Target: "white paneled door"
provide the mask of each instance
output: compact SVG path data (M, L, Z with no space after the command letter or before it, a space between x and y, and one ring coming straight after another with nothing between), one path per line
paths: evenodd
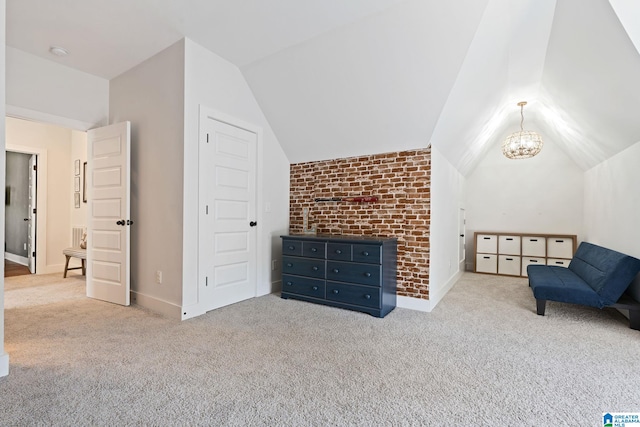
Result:
M214 119L204 114L201 117L201 126L199 150L199 248L198 272L202 301L205 310L211 310L256 296L257 235L256 208L256 169L257 135L252 132Z
M32 274L36 274L36 246L37 202L37 154L32 154L29 161L29 174L28 189L29 193L28 204L28 238L27 236L28 263L29 269Z
M88 131L88 153L87 176L88 228L86 281L88 297L128 306L130 302L130 265L129 256L131 219L130 218L130 122L124 122Z

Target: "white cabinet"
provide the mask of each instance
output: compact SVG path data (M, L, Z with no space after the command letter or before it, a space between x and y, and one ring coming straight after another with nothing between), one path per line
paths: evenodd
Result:
M558 235L488 232L475 232L475 272L484 273L527 277L527 266L532 264L547 265L568 266L575 251L577 240L575 235Z

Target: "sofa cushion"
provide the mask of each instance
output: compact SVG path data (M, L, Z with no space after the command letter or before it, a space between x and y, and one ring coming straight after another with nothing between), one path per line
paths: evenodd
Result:
M535 299L547 300L584 305L601 308L604 306L599 296L585 281L572 271L564 267L556 266L534 265L529 265L527 269L529 280Z
M615 303L623 294L640 270L640 260L622 253L582 241L568 268L582 279L598 294L603 305L610 305Z

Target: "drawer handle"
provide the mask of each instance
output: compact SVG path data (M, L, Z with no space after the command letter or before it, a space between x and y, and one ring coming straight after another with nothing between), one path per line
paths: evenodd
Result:
M289 286L292 286L294 284L290 281L289 281L285 283Z
M293 267L293 264L291 263L287 263L287 267Z
M295 248L295 247L291 245L289 246L288 247L289 250L294 250Z
M338 249L336 250L335 251L336 254L341 254L342 252L342 251Z
M562 243L565 241L563 240L556 240L557 243Z
M340 292L336 289L334 289L333 292L333 294L337 294Z
M535 260L530 260L531 263L536 263L539 261Z
M490 259L490 257L489 256L485 256L482 258L486 259Z
M507 241L511 241L514 239L512 238L506 238Z
M366 277L371 277L371 273L369 272L365 272L364 275Z
M313 271L317 271L320 269L316 266L314 266L312 267Z
M318 289L318 287L317 286L313 286L312 289L312 290L317 291Z
M317 248L314 247L312 248L311 249L312 252L317 252Z
M530 239L531 242L536 242L539 240L537 239Z
M337 269L333 269L334 274L335 273L339 273L339 269L335 268Z
M513 261L513 258L506 258L507 261Z
M560 261L556 261L555 264L563 265L562 264L564 263Z
M483 237L484 240L489 240L492 238L488 237Z
M367 294L365 294L364 297L366 299L371 299L371 295Z
M364 252L363 250L362 255L367 256L369 256L369 252L365 251Z

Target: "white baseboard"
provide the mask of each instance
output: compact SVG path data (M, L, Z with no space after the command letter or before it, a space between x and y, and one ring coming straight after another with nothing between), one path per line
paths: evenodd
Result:
M438 304L457 282L463 274L463 271L459 271L451 277L439 290L432 295L430 292L431 309L435 308L437 304Z
M419 311L426 312L430 312L432 308L430 300L421 299L404 296L397 296L396 306L400 308L404 308Z
M4 377L8 375L9 373L9 355L5 353L5 354L0 355L0 377Z
M180 320L183 319L183 314L182 307L175 304L152 297L135 291L131 291L131 303L148 309L169 318ZM196 314L185 318L195 317L200 314Z
M29 261L27 257L20 256L12 253L5 252L4 255L4 259L13 262L20 264L24 266L28 266L29 265Z

